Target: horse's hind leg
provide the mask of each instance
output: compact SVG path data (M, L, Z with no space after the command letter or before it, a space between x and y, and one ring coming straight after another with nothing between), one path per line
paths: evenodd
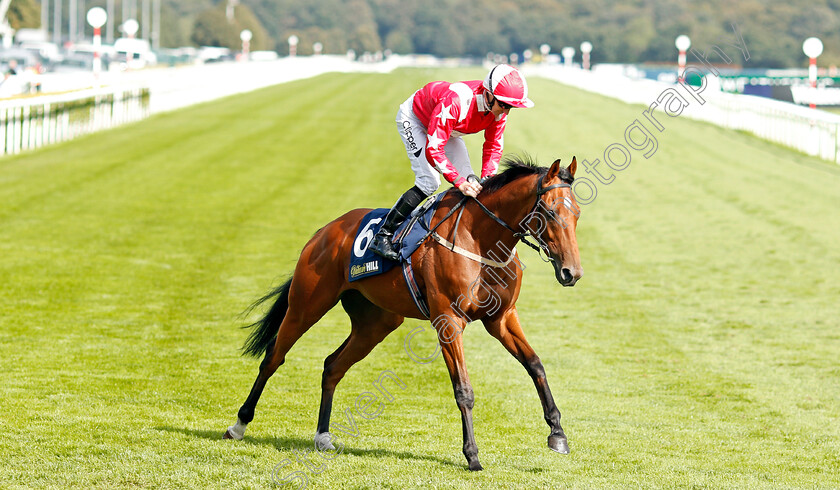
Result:
M403 322L402 316L383 310L370 302L358 291L348 290L341 297L342 305L351 319L351 333L341 346L326 359L322 379L322 395L318 420L316 440L322 448L333 448L330 442L329 427L333 396L337 385L350 367L368 355L374 347Z
M268 380L285 360L286 354L300 337L338 302L338 286L331 288L325 285L322 277L320 281L316 278L308 279L306 274L300 274L297 270L290 286L288 298L288 309L277 331L276 337L267 347L265 356L260 366L259 373L246 400L239 410L236 425L229 427L224 435L224 439L243 439L246 425L253 420L256 405Z

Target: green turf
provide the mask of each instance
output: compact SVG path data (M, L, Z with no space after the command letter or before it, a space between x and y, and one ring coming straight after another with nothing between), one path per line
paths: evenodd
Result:
M244 441L220 440L253 382L259 362L238 356L246 334L240 312L293 269L299 250L317 228L352 207L388 207L413 179L392 120L398 104L426 80L483 76L483 71L412 70L385 75L326 75L155 117L137 124L0 161L0 407L4 430L0 442L0 487L270 487L273 467L310 447L317 415L323 359L344 340L350 325L339 307L300 340L266 389ZM411 319L347 374L336 393L334 423L386 368L407 385L375 420L357 418L359 437L344 437L345 451L309 478L309 488L555 488L698 487L837 488L840 484L840 248L840 168L744 135L663 114L658 153L648 160L634 151L632 163L583 210L577 233L586 274L574 289L559 287L550 268L528 250L521 252L527 268L519 308L529 339L542 357L573 453L561 456L546 448L547 429L532 382L521 367L476 323L465 332L467 361L476 395L475 426L483 472L468 473L461 450L460 418L443 361L417 365L402 350L404 336L421 322ZM529 82L536 109L512 112L506 137L508 151L527 151L546 164L557 158L597 158L610 143L618 142L642 109L534 78ZM306 468L296 462L278 472L280 477ZM480 137L467 138L476 159Z

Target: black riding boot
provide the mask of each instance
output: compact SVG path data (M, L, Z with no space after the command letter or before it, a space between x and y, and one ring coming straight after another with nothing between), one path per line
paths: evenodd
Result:
M387 214L384 222L377 233L374 237L369 247L371 251L385 258L395 261L399 261L399 255L392 242L394 232L405 220L411 213L427 196L416 186L414 186L403 194L391 210Z

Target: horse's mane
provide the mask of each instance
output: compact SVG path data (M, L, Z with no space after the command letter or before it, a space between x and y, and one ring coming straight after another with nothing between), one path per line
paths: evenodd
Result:
M528 175L534 175L545 176L549 167L543 167L538 165L530 155L510 155L505 157L501 164L504 170L494 176L488 178L482 185L483 188L482 193L489 192L491 193L499 190L511 182ZM559 176L562 181L571 184L574 179L566 167L562 167Z

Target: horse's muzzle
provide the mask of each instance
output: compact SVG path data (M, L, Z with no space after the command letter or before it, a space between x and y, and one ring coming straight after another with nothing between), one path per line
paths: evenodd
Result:
M555 276L558 282L565 287L573 287L583 274L583 270L580 268L572 268L562 267L559 261L554 261Z

